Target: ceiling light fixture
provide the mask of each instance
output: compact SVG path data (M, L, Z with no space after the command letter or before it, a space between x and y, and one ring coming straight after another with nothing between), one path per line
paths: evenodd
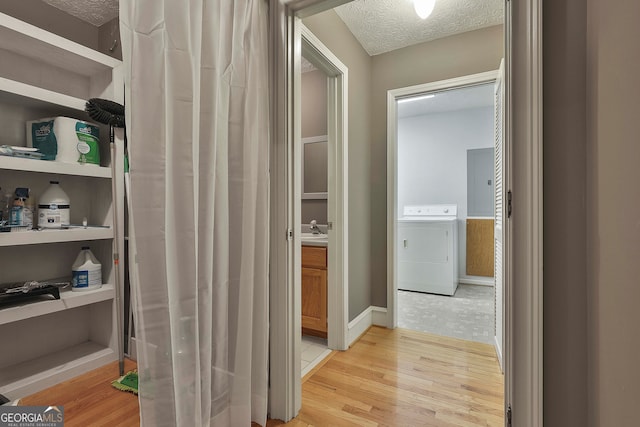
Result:
M432 12L435 6L436 0L413 0L415 10L418 16L423 20L427 18Z
M408 98L399 99L397 102L400 103L404 103L409 102L422 100L429 99L435 97L435 95L433 94L428 94L426 95Z

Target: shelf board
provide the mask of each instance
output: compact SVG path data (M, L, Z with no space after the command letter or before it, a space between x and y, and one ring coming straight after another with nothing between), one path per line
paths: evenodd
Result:
M69 290L64 290L60 292L61 300L48 299L51 297L41 297L28 300L24 300L16 304L4 308L0 306L0 325L2 325L52 313L109 300L115 297L114 285L106 284L99 289L90 291L76 292Z
M102 366L117 359L117 355L112 349L94 342L88 341L69 348L34 359L0 369L0 393L11 397L11 399L23 397L49 387L63 381Z
M20 20L0 12L0 48L33 58L45 63L86 76L92 76L117 67L123 62L109 56Z
M104 178L112 178L111 168L107 167L99 167L95 166L51 161L38 160L14 157L0 156L0 169L44 173L60 175L70 175L91 177Z
M14 105L20 105L31 108L45 108L49 109L53 106L60 115L65 115L78 116L79 111L83 117L86 113L84 112L86 101L85 100L31 85L2 77L0 77L0 100Z
M0 247L37 244L67 242L113 239L113 228L89 228L85 229L81 228L79 229L53 230L29 231L0 233Z

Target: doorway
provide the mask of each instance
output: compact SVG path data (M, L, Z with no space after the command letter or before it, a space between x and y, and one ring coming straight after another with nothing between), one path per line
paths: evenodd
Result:
M502 213L496 202L503 199L502 151L502 96L496 96L502 89L498 71L388 91L388 164L387 169L388 207L388 328L400 327L493 345L502 367L503 318L504 308L502 283L495 278L503 276L495 270L503 267L502 252L495 245L496 216Z
M397 262L393 267L396 272L397 327L493 345L495 333L494 252L494 175L495 165L494 80L404 97L396 100L396 139L393 143L396 147L396 177L395 196L390 193L390 199L397 199L396 235L394 239Z
M523 425L540 425L542 402L542 349L541 204L541 180L542 174L541 151L541 34L541 2L537 0L527 0L514 6L508 1L505 7L506 58L505 111L506 146L513 135L518 135L519 147L513 155L519 171L514 186L519 192L519 200L522 207L516 229L519 240L513 243L514 262L519 269L511 274L518 280L519 288L510 292L511 277L505 277L505 298L521 310L514 311L508 306L505 314L507 330L505 344L515 361L505 360L507 405L512 402L520 409L513 418ZM295 374L296 355L299 350L291 339L296 334L296 323L300 320L292 304L296 294L294 272L296 265L292 240L280 240L280 231L293 230L293 187L291 183L295 126L294 72L300 50L299 18L311 15L348 2L344 0L296 0L288 2L276 2L271 9L272 46L272 109L274 116L272 155L272 226L275 234L272 240L271 281L273 285L271 296L272 329L271 354L271 416L290 420L300 406L300 385ZM509 327L515 320L518 331L518 342L509 341L512 332ZM517 384L512 384L510 380L511 368L523 379ZM518 88L518 97L513 97L512 85ZM513 126L513 114L518 116L517 126ZM518 68L512 67L515 60Z
M331 353L328 344L328 277L333 271L329 269L327 255L331 249L329 244L328 197L329 156L328 149L328 76L307 58L303 49L301 60L300 94L301 120L301 220L301 246L302 256L301 279L301 322L302 332L301 355L301 374L302 378Z

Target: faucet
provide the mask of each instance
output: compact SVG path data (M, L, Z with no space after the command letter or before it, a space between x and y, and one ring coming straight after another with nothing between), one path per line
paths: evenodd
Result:
M312 232L312 234L324 234L317 225L317 221L316 220L312 220L310 223L310 228Z

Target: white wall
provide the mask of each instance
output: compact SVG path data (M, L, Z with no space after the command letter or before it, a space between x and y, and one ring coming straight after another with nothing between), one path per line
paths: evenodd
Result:
M401 217L404 205L447 204L458 204L458 247L459 273L461 278L479 279L466 274L466 230L467 204L467 149L492 148L494 144L493 127L493 107L486 107L404 118L398 120L398 212Z

